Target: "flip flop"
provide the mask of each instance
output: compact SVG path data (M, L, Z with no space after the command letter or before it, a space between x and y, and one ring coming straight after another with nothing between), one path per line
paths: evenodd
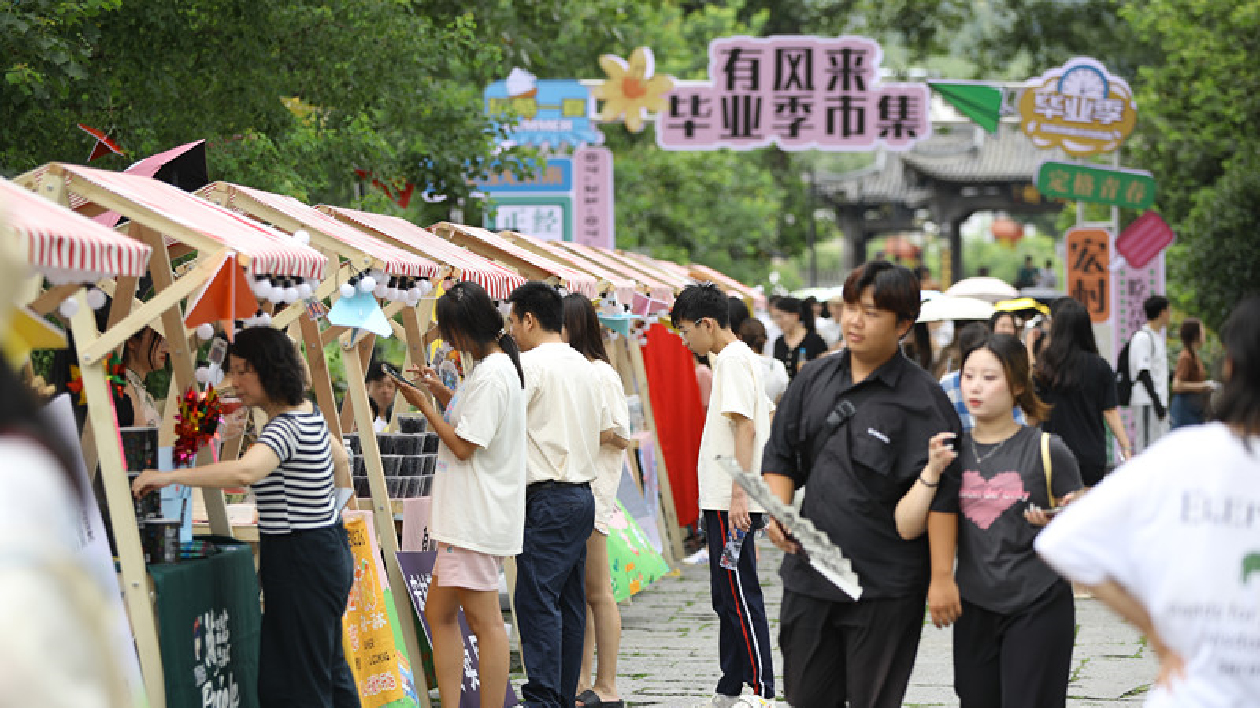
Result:
M588 689L576 697L576 706L579 708L598 708L602 705L599 696L592 690Z

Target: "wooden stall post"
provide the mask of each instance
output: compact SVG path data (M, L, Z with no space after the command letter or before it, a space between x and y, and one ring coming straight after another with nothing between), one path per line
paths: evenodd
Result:
M299 319L302 336L307 352L308 369L319 406L333 436L339 441L343 438L340 419L338 415L329 371L318 324L308 313L303 313Z
M416 622L406 620L414 617L407 584L397 560L399 548L392 507L389 500L377 439L373 431L371 409L365 386L363 359L371 354L372 340L368 337L358 344L343 347L343 361L345 365L348 391L347 399L360 432L359 436L372 498L373 518L393 593L394 604L399 618L421 705L425 708L429 707L428 688L425 682L420 645L415 630Z
M102 360L90 361L84 357L80 348L79 365L90 419L95 422L90 426L99 454L103 483L119 557L121 580L120 584L137 648L145 689L150 707L162 708L166 705L163 672L154 606L150 602L146 567L130 488L118 436L118 429L113 409L112 398ZM99 337L92 312L82 292L76 296L80 305L79 310L71 320L72 331L81 348Z

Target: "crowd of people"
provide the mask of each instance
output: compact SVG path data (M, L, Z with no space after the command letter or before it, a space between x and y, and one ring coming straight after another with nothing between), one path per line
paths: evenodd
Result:
M1066 706L1079 596L1092 595L1144 631L1160 659L1160 676L1149 705L1236 706L1260 694L1260 603L1254 589L1260 569L1260 298L1241 302L1220 333L1225 356L1218 385L1203 360L1204 325L1189 317L1180 326L1182 349L1170 376L1164 340L1171 319L1168 299L1155 295L1144 303L1145 324L1124 347L1121 377L1100 354L1087 310L1069 297L1054 302L1043 339L1030 338L1019 318L1005 313L961 328L940 376L903 352L919 317L920 280L904 267L877 260L853 270L835 302L775 299L768 324L712 284L690 285L678 294L669 319L711 377L696 469L717 638L718 675L708 706L769 706L779 695L771 643L782 649L782 696L794 706L900 707L916 660L925 612L937 627L953 626L954 689L964 707ZM524 668L523 705L557 708L625 705L616 685L621 621L610 583L607 534L630 432L625 390L605 350L605 335L591 300L536 281L517 287L502 310L479 285L463 281L448 288L436 302L437 334L472 364L454 389L428 366L397 379L378 364L367 373L375 417L388 422L396 394L420 411L440 440L430 524L438 555L426 608L442 705L458 705L465 653L457 617L461 609L478 641L481 705L500 706L509 682L509 642L498 599L504 559L516 558L515 606ZM145 471L132 484L137 496L169 484L253 488L260 518L259 578L265 601L258 691L262 706L358 706L359 696L341 643L341 622L354 573L337 490L351 487L348 455L306 395L309 383L298 348L279 330L257 326L238 332L225 360L231 386L244 405L264 410L268 421L241 458L168 473ZM789 527L772 517L723 469L726 459L761 476L779 501L795 505L841 549L863 585L860 599L851 597L814 569ZM784 553L778 637L772 636L763 596L756 540L761 529ZM155 333L143 332L126 344L128 366L140 372L160 366L166 346ZM147 392L137 384L124 393L140 421L149 418ZM1120 415L1130 406L1137 434L1131 438Z

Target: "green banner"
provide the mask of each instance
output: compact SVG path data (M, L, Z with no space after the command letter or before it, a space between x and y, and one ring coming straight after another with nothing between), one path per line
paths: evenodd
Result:
M261 619L259 592L252 550L247 544L221 537L201 537L217 546L220 552L207 558L149 566L156 593L161 652L165 681L166 705L170 708L201 708L205 706L223 706L256 707Z
M1037 188L1046 198L1056 198L1102 204L1138 210L1148 209L1154 202L1156 193L1156 182L1149 171L1114 169L1061 162L1047 161L1042 163L1038 171Z

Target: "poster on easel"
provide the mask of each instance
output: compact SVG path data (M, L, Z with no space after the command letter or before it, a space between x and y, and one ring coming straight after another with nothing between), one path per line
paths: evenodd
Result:
M437 550L420 552L401 551L396 554L413 606L421 620L426 639L431 645L432 633L424 614L424 610L437 556ZM461 608L458 614L459 625L464 645L464 663L459 708L480 708L479 657L476 636L472 633ZM506 708L518 705L515 693L509 683L502 705Z
M614 597L617 602L622 602L645 589L658 579L671 571L669 565L662 556L652 545L642 526L627 510L626 506L618 499L609 519L606 543Z

